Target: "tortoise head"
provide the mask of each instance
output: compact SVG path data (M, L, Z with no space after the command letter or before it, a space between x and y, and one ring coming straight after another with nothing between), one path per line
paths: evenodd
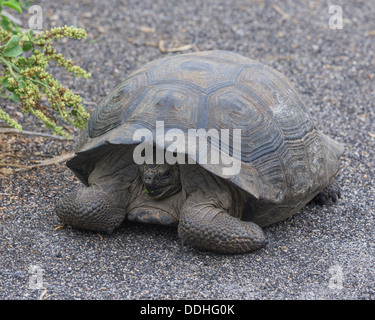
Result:
M166 198L176 193L181 190L180 172L178 164L171 165L169 164L144 164L140 166L140 171L142 180L145 187L145 191L148 195L156 200Z

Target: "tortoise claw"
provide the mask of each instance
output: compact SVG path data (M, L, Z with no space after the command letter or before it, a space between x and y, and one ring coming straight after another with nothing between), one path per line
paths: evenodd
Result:
M337 202L339 198L340 200L341 198L341 192L337 182L333 182L327 187L324 190L317 194L313 200L313 202L318 204L321 205L325 205L331 198L332 202Z

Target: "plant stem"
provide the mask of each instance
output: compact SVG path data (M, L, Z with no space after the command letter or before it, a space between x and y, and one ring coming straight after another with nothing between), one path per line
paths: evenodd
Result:
M15 73L14 75L13 68L15 72L19 73L20 71L20 69L8 61L1 57L0 56L0 60L5 64L8 66L10 72L15 79L16 79L18 78Z

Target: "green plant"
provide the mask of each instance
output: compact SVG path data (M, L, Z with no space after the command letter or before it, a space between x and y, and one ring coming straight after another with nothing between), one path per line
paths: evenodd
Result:
M87 78L91 75L78 66L74 65L71 60L67 60L53 47L52 40L64 38L81 39L86 37L86 31L80 28L64 26L34 34L33 30L23 31L19 26L4 15L2 9L6 6L21 13L23 7L27 9L32 0L24 2L14 0L0 1L1 24L0 29L0 88L4 96L16 103L20 104L22 113L31 113L39 119L56 134L67 137L71 137L64 128L56 124L55 115L77 128L82 129L85 125L89 116L83 106L81 97L72 93L73 92L63 86L46 71L50 61L53 61L78 77ZM0 107L0 119L4 120L12 127L21 130L22 126ZM48 101L50 108L42 104L43 98Z

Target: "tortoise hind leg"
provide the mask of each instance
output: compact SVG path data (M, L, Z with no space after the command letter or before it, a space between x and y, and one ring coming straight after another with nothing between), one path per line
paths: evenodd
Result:
M242 221L238 218L231 216L223 209L206 200L199 196L193 194L188 198L181 211L181 215L178 230L179 235L183 241L185 243L201 249L224 253L242 253L259 249L265 246L266 242L265 236L261 228L254 223L246 221Z
M312 202L321 205L325 205L330 199L334 202L337 202L341 197L341 193L340 188L338 182L334 179L329 186L327 186L324 190L319 193L313 198Z
M56 206L55 210L59 218L62 222L75 228L96 231L104 231L110 233L122 223L126 215L125 207L123 201L123 193L108 186L95 186L78 188L65 195Z

